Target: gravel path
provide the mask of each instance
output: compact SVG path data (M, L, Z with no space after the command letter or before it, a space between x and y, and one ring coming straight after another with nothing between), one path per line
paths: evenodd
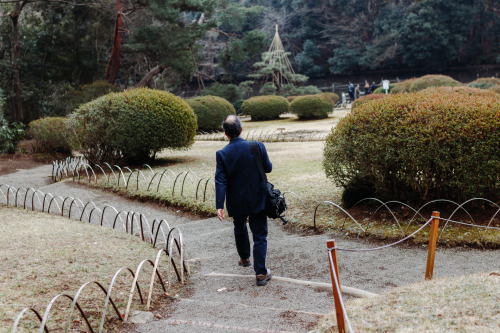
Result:
M77 197L84 201L94 201L98 206L113 205L118 209L148 213L148 219L165 218L171 226L177 226L182 230L185 241L187 256L191 264L191 282L172 305L161 311L164 319L129 327L132 332L304 332L312 328L321 316L334 310L331 292L317 291L309 287L275 280L271 280L265 287L256 287L252 268L243 268L238 266L232 231L232 223L228 220L221 222L216 218L198 220L187 217L181 213L156 206L128 200L103 191L88 188L68 181L52 184L50 179L51 165L0 176L0 184L7 184L17 187L30 187L64 197L69 196ZM396 286L401 286L424 280L427 251L425 247L419 247L403 245L375 252L338 252L341 283L346 286L357 288L375 293L382 293ZM278 222L269 221L268 264L275 276L326 283L330 283L326 244L326 239L335 238L337 246L348 248L370 248L379 245L367 241L348 239L338 235L325 235L303 236L287 232ZM434 273L434 278L500 270L500 251L486 251L466 249L437 249ZM247 277L232 276L220 277L207 275L214 272L224 274L247 275Z

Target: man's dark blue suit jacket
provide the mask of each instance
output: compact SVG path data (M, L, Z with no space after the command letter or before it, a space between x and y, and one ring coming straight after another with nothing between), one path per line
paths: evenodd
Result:
M245 216L258 213L265 209L266 189L266 185L260 174L254 157L251 151L249 142L240 137L236 137L231 139L228 145L216 152L216 159L217 165L215 177L216 191L216 209L224 208L224 200L226 200L226 205L229 216ZM264 143L258 142L264 171L268 173L272 171L272 164L269 159Z

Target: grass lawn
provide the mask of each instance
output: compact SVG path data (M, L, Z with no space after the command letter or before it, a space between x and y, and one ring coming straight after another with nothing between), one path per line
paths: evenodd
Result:
M51 299L60 293L64 293L73 297L80 286L89 281L98 281L107 289L116 271L123 267L128 267L135 271L139 263L146 258L154 261L157 251L150 244L143 242L138 238L125 233L79 222L56 216L13 208L0 207L0 295L0 332L9 332L18 314L26 307L34 307L42 316ZM99 327L100 315L104 302L104 293L93 283L85 289L78 300L90 319L95 332ZM127 272L121 272L113 289L112 296L122 314L124 314L132 281L131 274ZM59 298L53 305L47 326L50 331L62 331L71 301L66 298ZM22 320L17 332L38 330L40 322L32 312L27 312ZM152 270L150 266L145 268L140 275L139 281L144 297L146 297ZM77 330L86 330L86 325L76 309L73 313L71 327ZM136 292L131 308L144 310ZM158 300L163 291L159 285L155 285L155 296L152 300ZM115 314L110 305L107 314L108 322ZM167 276L164 271L161 276Z
M346 303L346 310L354 332L500 332L500 272L492 272L469 276L433 280L395 289L376 298L355 299ZM337 332L335 313L331 313L320 323L314 332L318 333Z
M279 120L261 121L253 121L248 117L242 117L242 126L244 131L258 131L277 130L284 127L286 131L308 130L325 131L330 131L332 127L336 125L340 119L347 114L347 109L338 109L329 115L328 118L317 120L298 120L298 117L292 114L287 114L281 115Z

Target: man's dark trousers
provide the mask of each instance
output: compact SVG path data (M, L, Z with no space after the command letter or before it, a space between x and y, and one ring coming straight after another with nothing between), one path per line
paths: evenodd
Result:
M252 232L254 245L253 249L254 267L256 275L267 274L267 270L265 265L267 249L267 238L268 232L267 221L267 217L264 211L257 214L252 214L248 216L250 229ZM240 258L246 259L250 257L250 245L247 227L246 224L247 216L234 216L234 231L236 247Z

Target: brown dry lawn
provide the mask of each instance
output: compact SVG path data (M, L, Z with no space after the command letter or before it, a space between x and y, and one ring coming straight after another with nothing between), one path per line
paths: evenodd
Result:
M500 272L492 272L469 276L441 279L423 282L409 286L395 289L378 297L369 299L357 299L346 303L347 312L354 332L492 332L500 332ZM337 332L335 314L333 313L320 323L314 333Z
M26 307L33 307L43 314L51 299L60 293L65 293L73 297L81 285L89 281L98 281L107 289L115 272L122 267L129 267L135 272L137 265L144 259L154 260L157 250L138 238L121 232L56 216L13 208L0 207L0 293L0 332L9 332L19 312ZM98 327L99 314L104 302L104 293L92 284L82 294L81 302L93 321L94 330ZM125 298L131 285L131 274L120 274L112 295L123 314L128 299ZM53 306L49 323L49 328L61 330L70 304L70 300L60 298ZM26 314L22 322L24 330L32 331L40 326L33 313ZM147 293L146 288L152 269L148 266L141 275L141 282L144 287L143 293ZM72 325L76 329L86 329L75 308ZM140 302L136 294L132 309L140 309ZM112 308L108 307L108 319L112 316ZM157 286L156 294L163 291Z

